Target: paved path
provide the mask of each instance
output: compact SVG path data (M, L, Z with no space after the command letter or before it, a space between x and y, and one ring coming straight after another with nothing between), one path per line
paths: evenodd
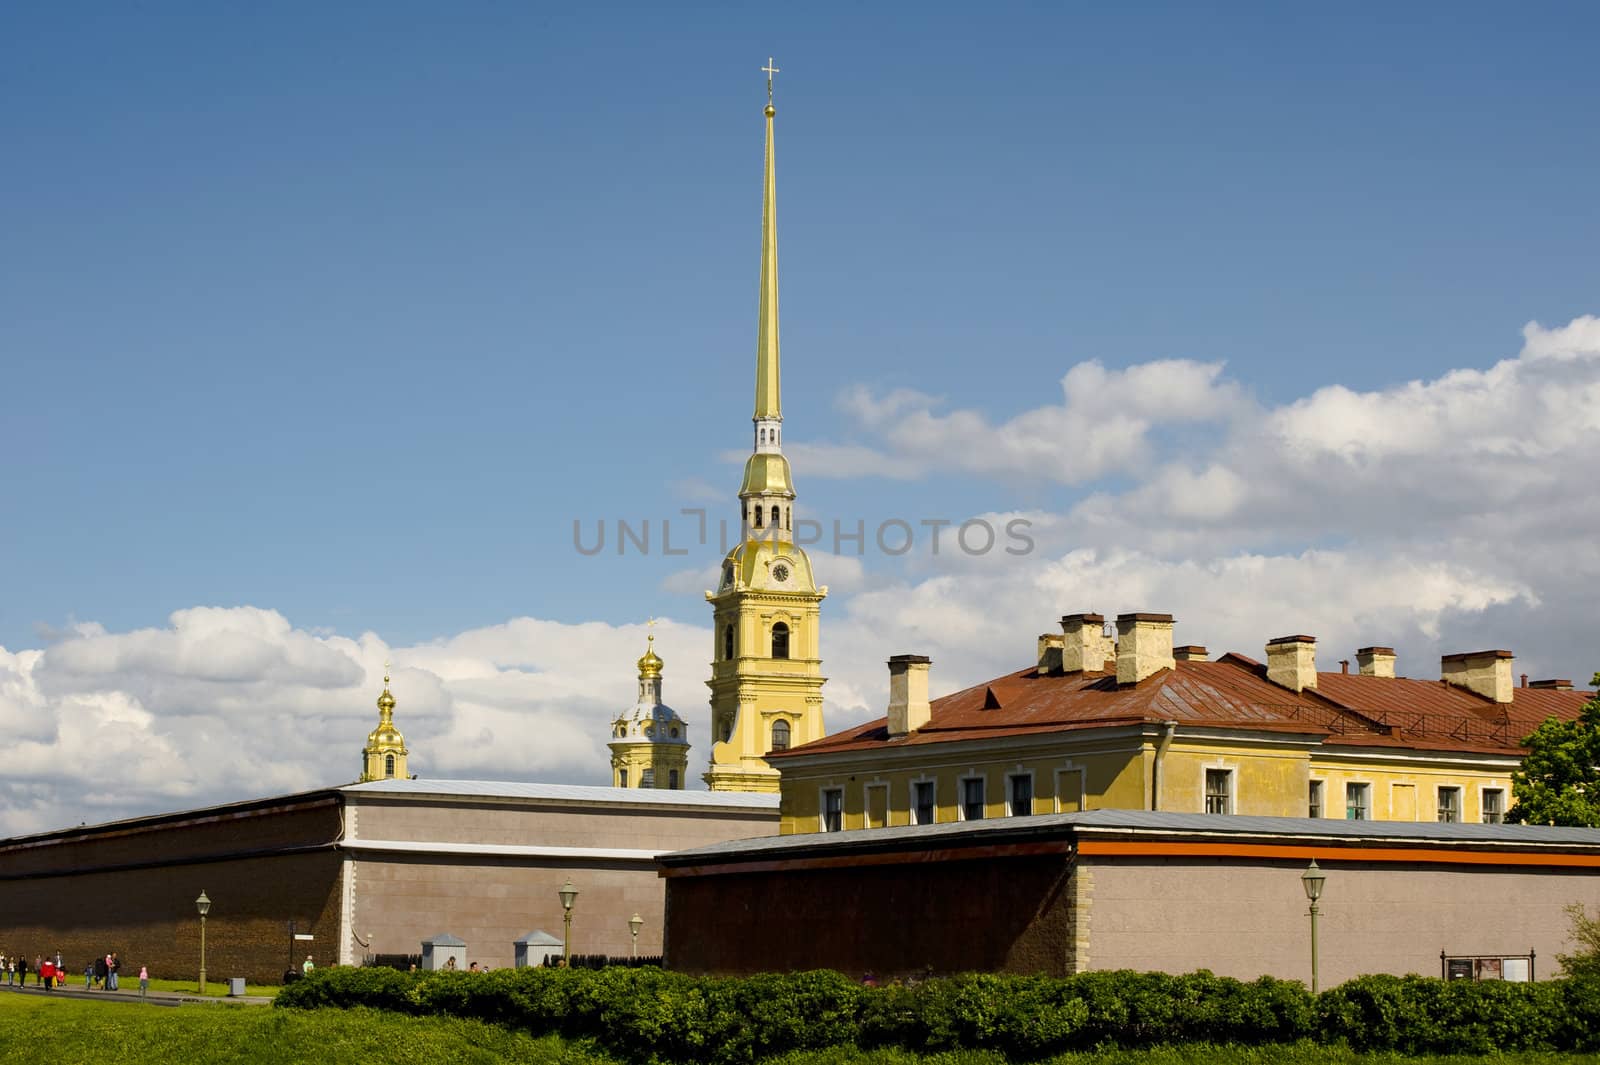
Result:
M124 984L118 991L90 990L80 985L60 987L48 991L31 983L26 988L6 985L0 981L0 993L7 993L139 1004L143 1001L150 1005L173 1006L200 1003L217 1003L262 1006L271 1004L272 998L261 996L203 996L193 993L151 990L142 1001L134 979L132 990Z

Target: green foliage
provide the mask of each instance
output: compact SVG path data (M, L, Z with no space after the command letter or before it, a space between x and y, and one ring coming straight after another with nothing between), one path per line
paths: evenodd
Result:
M1600 697L1587 702L1575 721L1548 719L1521 742L1530 751L1513 775L1513 790L1517 800L1506 816L1509 822L1600 828ZM1600 689L1600 672L1592 682Z
M1300 983L1266 978L1245 982L1202 971L1181 975L1124 971L1088 973L1066 978L970 974L928 980L913 986L863 987L835 971L768 974L743 979L694 977L651 968L588 970L532 969L409 975L388 970L327 969L283 991L276 1005L300 1008L380 1003L394 1012L443 1016L507 1026L535 1036L559 1036L631 1063L745 1065L800 1052L847 1048L920 1053L993 1052L1007 1061L1038 1061L1066 1053L1098 1050L1221 1045L1284 1048L1312 1038L1363 1052L1478 1054L1516 1050L1600 1050L1600 980L1572 979L1534 983L1451 981L1419 977L1367 976L1313 998Z
M1585 907L1580 903L1574 903L1565 908L1571 922L1571 938L1578 947L1572 954L1558 954L1557 958L1567 975L1575 977L1579 976L1600 979L1600 916L1590 917Z

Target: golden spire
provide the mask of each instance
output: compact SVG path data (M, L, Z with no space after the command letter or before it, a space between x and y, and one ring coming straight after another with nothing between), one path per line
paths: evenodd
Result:
M385 662L384 688L377 700L377 705L380 710L380 721L387 724L392 718L392 712L396 702L389 690L390 679L389 672L389 663Z
M638 661L639 676L641 680L659 677L663 666L663 660L653 652L653 644L654 636L652 632L647 635L647 651ZM647 621L647 628L652 628L657 622L653 617Z
M769 63L763 70L767 72L768 103L765 109L766 125L764 204L759 306L757 386L754 419L781 421L777 252L775 201L774 135L773 124L775 110L772 104L772 74L779 72L769 57Z

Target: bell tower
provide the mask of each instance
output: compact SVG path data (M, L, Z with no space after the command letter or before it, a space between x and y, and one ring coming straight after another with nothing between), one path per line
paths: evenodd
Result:
M823 737L820 606L828 588L816 586L809 558L792 537L794 493L789 463L782 451L773 106L771 74L778 72L769 59L762 250L760 278L753 451L746 464L740 490L741 542L724 559L717 590L705 594L713 610L714 645L711 680L712 744L707 783L711 790L778 792L779 774L764 758L766 753Z
M635 706L611 721L612 787L684 790L688 773L688 750L687 725L676 712L662 702L662 659L653 651L653 634L647 638L647 651L638 661L638 694Z

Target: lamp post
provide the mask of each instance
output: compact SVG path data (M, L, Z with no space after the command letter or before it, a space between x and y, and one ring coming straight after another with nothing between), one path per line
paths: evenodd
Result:
M563 962L570 967L570 935L573 905L579 893L572 883L569 877L558 893L564 912Z
M203 890L195 902L200 919L200 951L199 984L200 994L204 995L206 988L205 933L205 921L211 905L211 901Z
M1326 877L1313 858L1310 865L1302 874L1301 878L1305 893L1310 903L1309 915L1311 922L1311 967L1312 971L1311 992L1317 995L1319 987L1318 960L1318 932L1317 923L1319 914L1318 901L1323 890Z
M638 957L638 936L643 923L642 917L637 912L628 920L632 939L632 959L636 961Z

